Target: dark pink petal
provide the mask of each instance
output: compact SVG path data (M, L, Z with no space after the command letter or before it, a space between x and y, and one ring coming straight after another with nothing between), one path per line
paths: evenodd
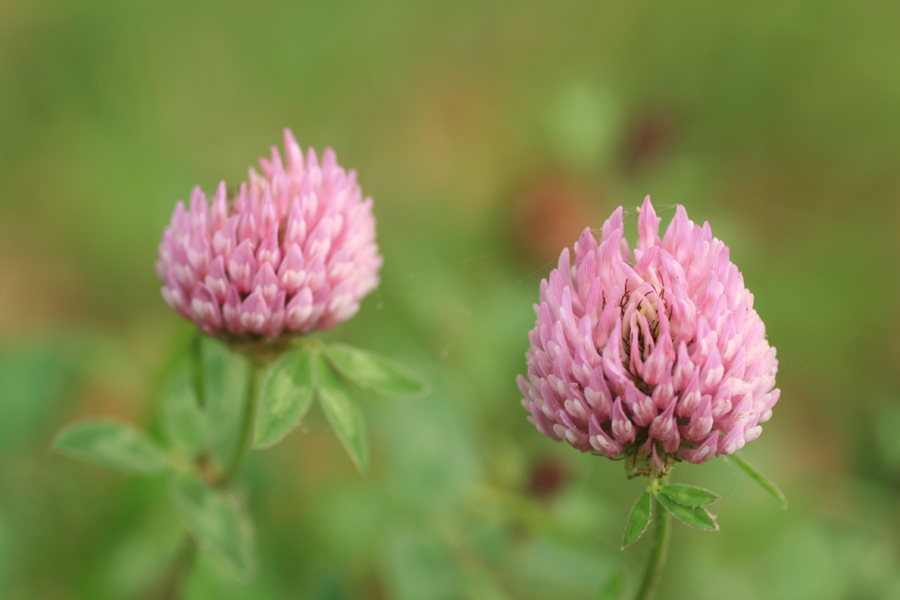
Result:
M621 399L617 398L613 406L611 426L613 437L618 441L622 443L629 443L635 441L636 432L634 426L625 414L622 405Z
M710 397L705 395L698 406L691 415L690 421L684 434L686 438L692 441L699 441L705 438L711 430L713 425L713 420Z
M698 446L693 449L684 447L679 451L683 459L696 464L704 462L716 456L717 444L720 436L718 432L714 431Z

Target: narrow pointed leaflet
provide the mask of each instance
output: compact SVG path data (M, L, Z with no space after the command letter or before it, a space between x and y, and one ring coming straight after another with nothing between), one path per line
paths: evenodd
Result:
M272 446L299 425L312 403L315 391L315 381L313 367L313 361L317 353L304 347L297 347L285 353L270 368L263 383L256 420L254 439L254 447L261 448Z
M631 512L628 519L622 547L623 549L641 537L648 527L651 516L652 497L650 491L644 491L638 499Z
M106 419L102 419L71 425L60 432L54 443L54 448L61 453L104 467L131 474L152 475L161 473L169 468L169 458L159 445L142 432L128 425Z
M377 355L373 353L341 344L331 344L324 347L324 352L332 366L343 376L361 387L373 389L381 394L392 395L417 395L426 392L427 384L403 366L389 359Z
M658 494L657 498L661 506L685 524L694 527L707 530L718 530L718 526L713 516L704 507L690 507L679 504L663 494Z
M314 360L317 385L317 395L326 417L356 466L364 475L367 471L369 462L369 450L367 432L363 416L356 403L351 399L349 390L346 385L333 370L322 355L317 355Z
M695 507L709 505L719 500L719 496L707 490L694 486L679 484L671 484L662 487L659 492L680 505L688 507Z

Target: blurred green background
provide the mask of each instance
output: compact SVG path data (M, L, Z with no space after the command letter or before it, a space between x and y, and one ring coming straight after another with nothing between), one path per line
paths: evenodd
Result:
M160 377L190 329L162 301L153 268L158 240L175 203L199 183L209 192L220 179L237 183L289 126L303 146L335 147L341 164L357 169L364 193L373 196L384 263L382 283L355 318L328 335L405 361L433 382L431 395L411 402L363 398L373 445L372 472L361 479L319 413L273 450L254 453L242 482L255 523L261 571L250 585L239 584L202 559L188 589L190 599L593 599L615 571L635 585L648 543L618 550L626 515L644 484L625 480L621 465L545 440L526 422L517 387L540 280L586 224L597 228L618 204L631 210L627 223L636 238L634 209L649 192L665 225L679 202L730 246L779 355L781 400L763 434L743 455L782 486L791 503L787 512L723 461L677 468L672 477L722 492L717 534L678 526L659 598L900 599L900 311L900 35L900 4L881 2L666 3L394 2L271 3L50 3L0 1L0 525L0 597L12 599L141 599L169 565L182 534L162 480L129 478L50 453L52 434L75 417L111 415L152 430Z

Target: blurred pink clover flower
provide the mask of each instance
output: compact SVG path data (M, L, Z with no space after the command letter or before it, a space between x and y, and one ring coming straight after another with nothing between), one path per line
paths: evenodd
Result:
M284 131L285 163L274 146L269 160L260 159L261 174L250 168L249 181L241 184L235 197L229 200L224 180L209 203L199 186L192 191L189 209L179 200L159 246L156 268L166 303L209 335L231 342L250 342L332 328L357 313L360 300L377 286L381 259L376 242L371 198L362 198L355 171L347 172L337 164L335 152L326 148L321 163L311 147L305 158L289 129Z

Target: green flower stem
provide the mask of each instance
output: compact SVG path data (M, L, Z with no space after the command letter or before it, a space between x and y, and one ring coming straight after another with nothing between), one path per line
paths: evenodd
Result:
M244 411L241 436L237 450L229 466L222 475L219 485L223 487L227 486L240 470L252 445L261 380L264 375L268 362L261 362L251 361L251 370L244 405Z
M656 524L653 541L640 589L635 597L635 600L651 600L655 594L665 563L671 530L671 516L667 510L662 507L654 494L653 499L653 510L656 516ZM666 484L666 477L651 482L651 486L655 488L660 487Z
M252 444L261 379L271 359L256 360L250 359L251 368L246 391L240 441L232 461L224 472L217 478L214 473L208 480L219 487L227 487L243 466ZM160 600L177 600L182 597L185 582L189 576L198 548L197 543L192 536L188 535L158 589ZM204 460L202 456L197 465L200 471L204 471Z

